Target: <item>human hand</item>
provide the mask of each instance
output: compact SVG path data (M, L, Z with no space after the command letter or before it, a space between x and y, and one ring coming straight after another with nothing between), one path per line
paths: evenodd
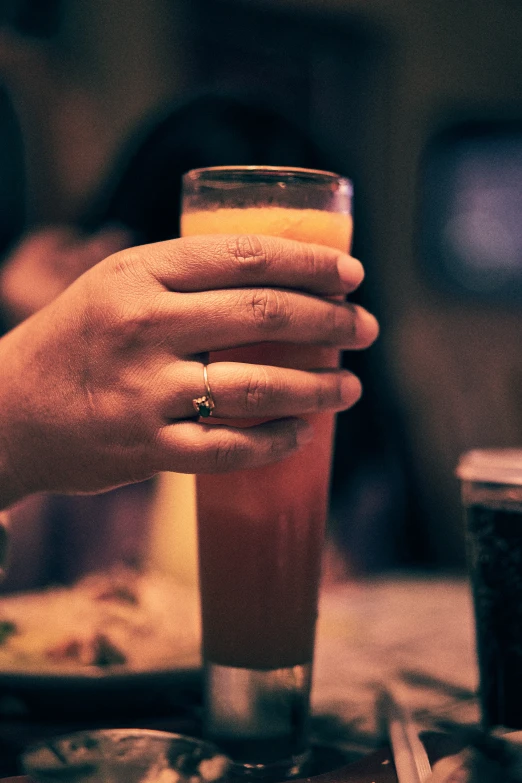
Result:
M203 236L174 240L118 252L84 274L51 304L7 334L0 342L0 494L8 502L37 491L94 492L145 479L160 471L203 473L242 469L280 460L310 439L309 425L297 417L324 410L334 411L351 407L362 393L358 378L343 370L308 371L226 362L213 363L208 370L219 419L262 417L272 420L245 430L226 425L209 426L194 419L193 398L205 393L202 360L209 351L268 341L315 344L350 349L367 348L376 338L378 330L376 319L359 306L332 299L356 288L363 278L362 266L354 259L329 248L268 237Z
M107 227L90 236L83 235L71 228L58 226L39 230L29 234L20 241L4 262L0 270L0 306L5 311L9 324L13 326L36 312L49 303L84 272L108 256L132 244L130 233L120 228Z

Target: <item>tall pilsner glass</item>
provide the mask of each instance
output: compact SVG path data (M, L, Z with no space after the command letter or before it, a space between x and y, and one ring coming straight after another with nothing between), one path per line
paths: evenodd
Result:
M334 416L328 413L310 416L316 437L296 454L277 464L235 472L230 475L199 475L196 481L205 686L205 733L234 759L236 772L252 776L291 776L300 772L309 755L307 729L321 558L329 492ZM331 246L347 252L352 232L350 182L332 173L291 168L263 167L220 167L190 171L184 178L182 235L261 233ZM339 351L314 345L265 343L211 354L209 362L236 361L295 368L338 367ZM219 389L213 389L214 396L219 406Z

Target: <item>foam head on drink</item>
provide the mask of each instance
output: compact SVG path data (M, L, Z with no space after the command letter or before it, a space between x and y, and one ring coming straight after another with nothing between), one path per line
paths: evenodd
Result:
M297 453L276 464L237 472L229 476L203 475L197 477L200 576L203 626L203 652L206 660L224 666L263 670L279 669L312 662L321 556L328 502L334 423L334 415L325 413L308 417L314 427L314 439ZM312 209L261 206L257 207L188 211L182 215L182 235L213 234L266 234L331 246L346 252L350 245L352 222L349 214ZM339 352L335 349L310 345L266 343L212 354L209 361L239 361L305 369L339 366Z

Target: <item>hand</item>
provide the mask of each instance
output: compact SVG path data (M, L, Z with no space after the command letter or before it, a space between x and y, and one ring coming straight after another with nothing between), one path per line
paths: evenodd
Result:
M9 497L5 503L36 491L94 492L145 479L160 471L200 473L242 469L282 459L310 438L309 426L296 416L350 407L361 395L359 379L342 369L316 372L225 362L210 365L209 377L220 420L261 416L273 420L244 430L228 425L209 426L194 419L193 398L204 394L202 360L209 351L267 341L306 343L355 349L368 347L378 335L377 321L361 307L323 297L341 295L356 288L363 278L362 266L356 260L329 248L268 237L207 236L179 239L126 250L109 257L80 277L55 301L6 335L0 343L0 497Z
M71 228L61 227L52 227L43 229L27 235L13 250L0 269L0 305L5 312L11 325L15 325L48 304L84 272L106 257L132 244L131 234L122 229L108 227L90 236L81 235Z

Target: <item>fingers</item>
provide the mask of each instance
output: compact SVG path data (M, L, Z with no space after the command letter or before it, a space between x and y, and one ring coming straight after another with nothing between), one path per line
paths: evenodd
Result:
M292 454L312 439L313 431L309 424L299 419L283 419L244 429L218 425L210 426L189 421L179 422L165 426L158 437L157 445L162 451L160 470L177 470L182 462L184 472L197 473L218 473L255 467L279 461Z
M344 349L362 349L372 344L378 335L379 328L376 319L362 307L348 303L321 299L317 297L286 290L266 288L210 291L199 294L185 294L174 297L170 294L164 300L167 309L173 307L170 317L165 313L171 324L175 322L176 332L172 337L180 344L175 346L185 355L268 341L279 342L304 343L333 346Z
M364 278L363 268L359 261L333 248L274 237L251 235L212 235L190 237L149 245L149 253L154 254L154 273L158 280L171 290L182 292L267 285L298 289L324 295L338 295L355 290Z
M215 405L213 415L220 418L276 418L316 413L327 410L334 411L344 410L355 404L361 395L361 384L357 377L345 370L307 371L235 362L214 362L207 366L209 382ZM202 366L200 362L186 362L181 367L178 362L173 379L162 378L161 387L169 390L169 397L165 401L165 416L170 419L191 418L196 414L191 400L207 393L203 381Z

